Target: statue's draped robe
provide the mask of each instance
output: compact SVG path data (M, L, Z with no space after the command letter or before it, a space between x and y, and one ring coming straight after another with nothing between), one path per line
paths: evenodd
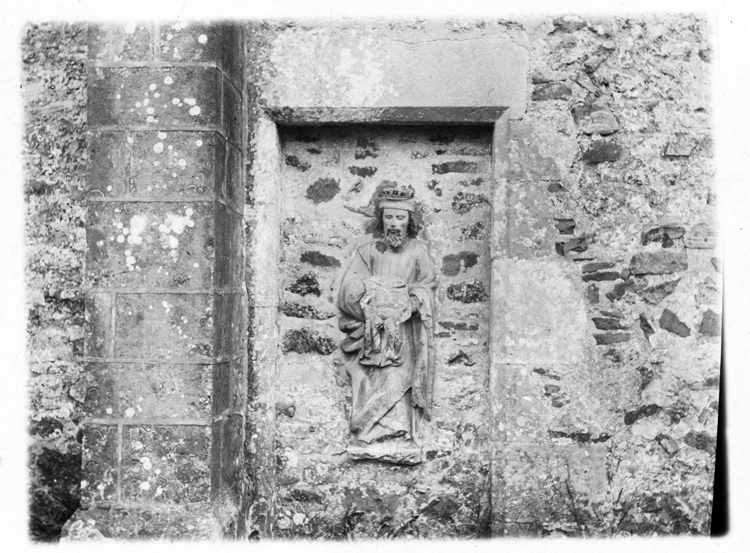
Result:
M368 443L390 437L415 438L416 411L430 421L434 372L434 291L437 285L435 270L424 242L411 238L395 251L389 248L384 241L377 240L358 247L343 278L338 299L340 308L344 314L339 323L340 328L348 335L342 343L343 351L357 355L346 368L352 380L353 394L350 428L358 439ZM416 299L416 311L398 319L382 320L363 309L362 300L367 294L370 298L381 280L390 281L400 278L405 284L409 297ZM405 293L403 288L394 292L395 296Z

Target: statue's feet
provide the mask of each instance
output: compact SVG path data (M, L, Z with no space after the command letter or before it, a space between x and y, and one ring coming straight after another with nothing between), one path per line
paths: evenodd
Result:
M350 459L355 460L377 460L394 464L411 465L421 464L422 460L422 452L420 447L412 439L402 440L385 440L380 442L368 443L361 441L357 441L349 445L347 449Z

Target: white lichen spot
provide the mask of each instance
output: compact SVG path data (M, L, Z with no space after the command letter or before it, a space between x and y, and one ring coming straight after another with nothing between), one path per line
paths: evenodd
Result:
M135 106L136 108L140 108L141 106L141 102L136 102Z
M185 212L185 214L189 217L191 217L193 215L194 211L192 208L193 207L186 207Z
M174 145L169 145L168 148L169 151L172 151L174 147L172 146Z
M167 138L167 133L165 132L159 132L158 131L157 136L160 140L163 140Z
M154 473L157 475L161 474L161 469L157 468L158 469L155 469Z
M162 153L164 149L164 145L163 142L157 142L153 147L153 151L158 154L158 153Z
M179 31L184 29L188 27L188 23L186 21L182 21L175 24L170 27L174 30Z
M125 415L126 417L131 418L135 415L135 411L134 409L129 407L125 411Z
M107 191L112 191L112 186L110 185L108 186L107 187Z
M136 261L135 257L131 255L128 255L126 258L126 264L129 266L134 265Z
M173 83L173 78L170 76L166 76L164 79L164 84L169 85Z
M149 90L153 91L154 90L156 89L157 85L155 83L151 83L149 86Z
M182 158L178 161L178 165L182 168L184 169L186 167L187 163L185 159L183 158Z
M160 164L160 162L159 161L155 161L153 162L154 166L159 166Z
M157 92L153 94L154 98L158 98L160 97L160 93L158 92Z
M153 107L148 107L146 110L147 113L149 114L153 114L155 111Z
M133 142L133 138L129 136L127 138L127 142L130 144L134 143Z
M158 497L162 495L163 493L163 489L160 485L156 490L155 492L155 496Z
M173 178L176 178L177 177L177 173L175 172L173 172L172 175Z
M142 482L139 487L140 487L141 490L148 491L150 488L151 487L149 482L145 481L147 482Z
M171 40L174 36L172 33L168 33L167 36L167 40Z
M80 489L85 489L88 487L88 483L86 480L82 480L80 484Z
M180 102L181 101L177 98L173 98L172 100L172 104L175 105L179 104Z
M147 217L141 214L136 214L131 217L130 222L130 234L127 239L129 244L134 245L140 245L144 239L141 235L146 229L148 220Z
M134 34L134 33L136 29L136 23L129 23L124 26L125 33L130 34Z
M145 456L140 459L140 461L142 465L145 470L151 470L151 468L153 468L149 457Z
M125 250L124 253L124 255L129 256L132 254L131 250Z
M174 236L170 236L169 239L169 247L173 249L177 248L179 244L179 240Z
M294 524L299 525L300 525L304 524L306 517L303 513L295 513L292 518Z
M184 97L183 102L188 105L193 106L196 104L196 99L194 98L185 98Z
M152 123L156 121L156 120L153 116L149 115L146 120L147 120L147 123ZM150 107L149 109L151 109Z
M117 240L118 243L124 243L125 241L125 236L121 234L119 235L118 235L116 240Z
M171 309L170 305L165 301L164 302L163 300L162 305L164 308L166 313L169 313Z
M197 147L201 147L203 145L203 141L199 139L197 140L196 141L196 145Z
M102 491L104 490L106 486L102 483L101 483L97 485L97 489L100 491Z
M100 240L96 242L96 244L98 247L102 247L104 245L104 241L102 240Z
M128 227L124 227L122 230L122 234L127 236L128 235L130 231Z
M118 222L117 221L116 226L118 229L122 229L123 228L123 224L122 222Z
M118 94L116 94L115 98L119 100L120 98L121 100L121 96L118 92Z
M207 35L203 34L200 34L198 38L198 42L202 44L206 44L208 39Z
M143 102L143 106L148 106L150 102L148 98L145 98Z
M109 407L105 409L105 412L110 415L112 414L113 410L111 407Z
M198 263L194 263L193 266L194 268L198 268L199 266L199 264Z

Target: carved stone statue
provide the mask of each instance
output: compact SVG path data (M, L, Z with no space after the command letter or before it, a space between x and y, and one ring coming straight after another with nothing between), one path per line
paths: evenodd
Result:
M402 464L416 464L422 461L418 425L421 419L430 420L434 374L434 323L436 275L426 244L417 238L420 227L412 188L385 181L375 192L376 235L383 235L357 248L342 280L338 301L342 314L338 327L347 334L341 345L344 352L355 355L346 368L352 380L352 409L350 425L354 438L348 449L351 459L373 459Z

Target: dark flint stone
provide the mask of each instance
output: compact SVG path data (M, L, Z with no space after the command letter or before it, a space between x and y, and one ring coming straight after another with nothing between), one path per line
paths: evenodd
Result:
M558 182L552 182L547 186L547 191L553 193L564 192L568 191Z
M455 139L455 133L451 131L447 130L441 130L436 133L429 136L428 140L436 144L444 145L451 144Z
M639 296L649 303L656 305L666 297L674 292L681 279L679 278L675 280L663 283L637 291Z
M311 166L308 162L301 162L297 156L292 155L288 155L285 159L286 165L293 167L303 172L309 170Z
M626 412L624 417L624 421L626 425L631 425L643 418L654 415L662 410L661 406L654 404L650 404L639 407L635 410Z
M448 298L454 301L458 301L464 303L479 303L487 300L489 296L485 288L483 283L476 281L468 281L455 284L449 286L446 294Z
M588 146L584 148L582 156L583 160L589 163L594 164L605 162L613 162L618 160L622 154L622 147L616 140L593 140Z
M716 450L716 438L705 432L690 431L683 439L684 442L691 447L705 451L711 454L715 454Z
M470 331L474 331L478 330L479 326L477 323L468 323L462 322L456 323L448 321L439 321L438 325L444 328L451 330L464 331L468 330Z
M593 304L599 304L599 288L595 285L590 285L586 290L586 296L588 301Z
M721 335L721 320L718 314L709 309L703 314L703 316L699 330L701 334L708 336L716 337Z
M321 320L326 320L336 315L331 312L321 312L311 306L302 304L285 302L279 308L281 313L287 316L298 318Z
M616 318L594 317L593 316L592 320L598 330L625 330L629 327L623 325L621 319Z
M649 321L642 312L639 316L639 325L644 334L645 338L648 340L655 332Z
M335 342L331 338L316 331L312 331L308 329L298 329L289 331L283 336L282 349L283 353L294 352L303 354L306 353L315 353L323 355L330 355L336 348Z
M458 182L459 185L464 186L478 186L482 185L484 181L481 177L476 178L468 180L462 180Z
M317 277L314 273L309 273L300 277L291 285L286 289L290 292L304 296L308 294L313 294L317 296L321 294Z
M567 100L569 100L572 96L572 91L569 85L562 83L552 82L535 85L533 90L531 99L534 101Z
M615 333L611 334L593 334L597 345L607 345L626 342L626 341L630 340L630 334L626 333Z
M476 363L462 350L460 350L454 354L450 355L448 359L448 365L463 364L461 365L472 366Z
M465 214L478 207L479 207L491 204L485 195L462 192L458 192L454 197L451 204L453 211L461 215Z
M562 256L567 256L568 253L573 252L581 253L587 250L588 246L586 238L582 237L583 238L576 238L569 240L565 242L559 242L555 244L555 248L557 253Z
M639 366L637 369L641 378L640 391L643 391L646 387L654 378L654 373L652 369L644 366Z
M370 166L363 167L357 166L349 166L349 172L353 175L358 176L363 178L372 176L377 172L377 168Z
M643 233L642 240L642 244L645 245L656 242L660 242L663 248L673 247L675 241L683 237L685 233L685 228L678 226L661 226L649 230Z
M620 278L620 272L604 271L599 273L587 274L583 275L582 279L584 282L595 281L611 281L616 280Z
M300 260L304 263L320 267L340 267L341 265L340 261L334 257L323 254L317 251L307 251L301 254Z
M591 433L587 432L568 432L553 430L548 430L549 434L551 438L568 438L581 443L590 443L588 442L598 443L606 441L610 439L611 435L604 433L599 434L598 436L592 437Z
M550 395L558 393L560 390L560 386L552 384L546 384L544 387L544 394L546 395Z
M447 162L439 164L432 164L432 173L435 174L460 173L474 173L478 172L478 166L476 162L472 162L460 160L459 161Z
M607 269L615 267L615 263L611 262L595 262L593 263L588 263L582 266L582 273L590 273L599 271L603 269Z
M467 241L484 240L487 235L486 229L484 221L481 220L467 226L461 227L461 241Z
M659 320L660 327L666 330L684 338L690 335L691 332L689 328L677 318L676 314L665 308Z
M631 258L630 267L631 273L635 275L654 274L668 274L687 270L688 266L688 262L687 253L682 249L677 251L640 252L636 254Z
M311 200L316 204L329 201L334 198L340 189L339 181L329 178L320 178L307 188L306 197Z
M560 234L573 234L576 226L574 219L555 219L555 223L558 230Z

